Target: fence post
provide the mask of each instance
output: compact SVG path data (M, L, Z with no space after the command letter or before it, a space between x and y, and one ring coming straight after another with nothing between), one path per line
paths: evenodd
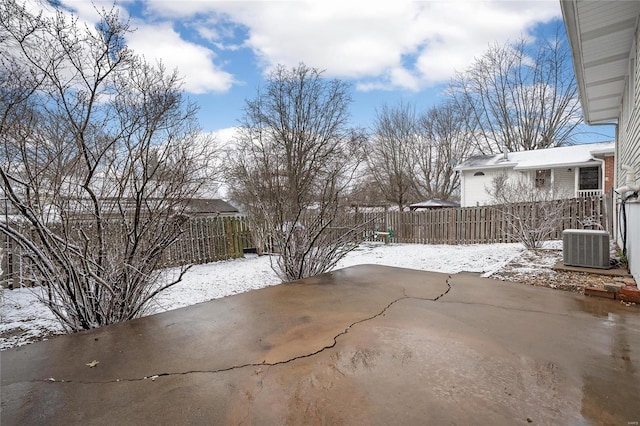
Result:
M236 218L231 218L232 224L234 247L234 257L236 258L241 257L243 253L240 233L239 220Z
M227 247L227 254L229 258L235 258L239 257L238 243L237 236L237 232L235 232L235 227L233 223L234 219L228 217L223 219L224 227L224 231L226 239Z

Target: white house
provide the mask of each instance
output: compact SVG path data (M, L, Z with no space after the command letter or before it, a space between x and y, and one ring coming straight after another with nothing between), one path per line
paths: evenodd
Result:
M636 281L640 283L640 202L636 193L640 190L640 82L639 75L640 61L638 51L640 40L638 25L640 18L640 1L605 1L563 0L561 6L571 48L582 108L586 122L590 124L615 124L617 128L615 146L615 187L618 193L618 209L623 208L622 200L626 200L624 204L626 223L621 220L617 224L616 237L620 245L625 248L631 271ZM620 219L622 214L614 216Z
M615 145L613 141L603 143L585 144L528 151L511 152L502 154L473 156L454 168L461 174L461 207L491 204L491 197L487 191L492 185L493 179L500 175L506 175L511 179L527 179L540 188L554 188L562 196L576 197L598 195L608 192L613 184L614 156Z

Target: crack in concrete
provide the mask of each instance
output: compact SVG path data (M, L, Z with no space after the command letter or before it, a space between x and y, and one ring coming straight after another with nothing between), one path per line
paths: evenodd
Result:
M541 310L530 309L516 308L511 308L507 306L497 305L492 304L488 303L472 302L456 301L443 301L443 303L485 306L492 307L505 310L522 312L531 313L537 313L565 317L571 317L571 312L561 313L563 312L552 312ZM449 275L448 279L446 280L448 287L446 291L435 299L433 300L438 300L443 297L451 290L452 286L450 282L453 276Z
M447 290L439 296L438 297L434 299L434 301L438 301L441 298L448 294L452 287L451 282L452 277L450 274L445 281L445 282L447 285Z
M443 303L470 305L485 306L504 310L521 312L528 313L535 313L555 316L566 317L571 317L573 312L552 312L548 311L531 309L515 308L487 303L474 302L454 301L447 301Z
M350 324L342 331L333 337L333 343L325 346L313 352L293 357L288 359L275 362L250 363L212 370L192 370L180 372L164 373L160 373L139 378L121 379L116 379L101 381L83 381L43 379L30 381L34 382L64 383L87 384L103 384L133 382L148 380L154 381L160 377L196 374L212 374L221 373L251 367L271 367L290 363L302 359L312 357L336 346L340 337L347 334L351 328L384 315L393 305L403 300L413 299L433 302L437 301L446 295L451 289L451 275L449 275L445 281L447 285L447 290L435 298L426 298L407 295L405 288L403 286L403 296L392 301L379 312L369 317L361 319Z

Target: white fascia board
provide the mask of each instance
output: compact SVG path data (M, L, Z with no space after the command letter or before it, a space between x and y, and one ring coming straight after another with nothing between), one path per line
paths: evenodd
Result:
M614 155L615 151L615 147L610 147L612 148L604 148L590 151L590 154L595 156L596 155Z
M518 167L519 166L514 167L514 170L528 170L551 169L564 168L575 167L579 167L596 166L600 165L602 160L596 159L588 162L570 162L566 163L554 164L541 164L524 166Z
M514 162L506 162L499 164L483 165L469 166L463 167L465 166L458 166L453 169L456 171L465 171L476 170L491 169L508 168L512 168L518 164Z

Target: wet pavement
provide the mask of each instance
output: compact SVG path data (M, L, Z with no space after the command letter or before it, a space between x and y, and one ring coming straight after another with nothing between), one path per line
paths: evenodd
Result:
M640 309L613 302L542 288L500 282L467 274L450 275L364 264L288 284L258 290L112 326L37 343L1 353L1 425L74 424L254 424L259 425L338 424L361 425L418 424L638 424L640 420Z

